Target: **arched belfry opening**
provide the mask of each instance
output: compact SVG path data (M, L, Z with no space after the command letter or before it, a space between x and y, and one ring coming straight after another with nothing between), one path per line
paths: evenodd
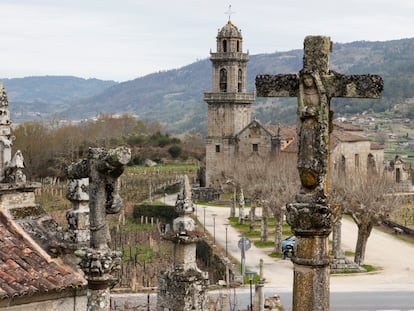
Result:
M225 68L221 68L223 69L220 69L220 92L227 92L227 70Z
M242 90L243 74L242 69L239 68L238 73L238 91L239 93L242 92L243 88Z
M223 52L227 52L227 40L223 40L222 45Z

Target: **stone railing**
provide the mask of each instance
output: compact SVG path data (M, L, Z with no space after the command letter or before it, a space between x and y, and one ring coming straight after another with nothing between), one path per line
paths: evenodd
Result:
M210 53L211 57L209 58L212 60L233 60L248 61L249 55L248 53L236 52L220 52L216 53Z
M234 92L218 93L217 93L208 92L204 93L204 99L207 103L212 102L228 102L247 103L254 102L255 100L255 94L253 93L238 93Z

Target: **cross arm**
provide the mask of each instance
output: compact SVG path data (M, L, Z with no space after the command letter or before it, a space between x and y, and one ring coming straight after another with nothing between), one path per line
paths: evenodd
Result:
M345 75L334 72L331 72L326 81L325 80L325 84L330 91L330 96L333 97L361 98L369 98L376 99L381 97L381 93L383 89L384 83L382 77L378 75L373 75L369 74L365 75Z
M299 89L299 79L297 74L281 74L277 75L260 75L256 76L256 92L257 96L262 97L297 97Z

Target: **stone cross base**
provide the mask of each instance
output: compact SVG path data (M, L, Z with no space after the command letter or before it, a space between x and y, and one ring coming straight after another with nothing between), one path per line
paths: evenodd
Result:
M344 257L340 258L333 258L333 259L330 265L331 274L340 273L357 273L366 272L366 270L365 269L354 262Z

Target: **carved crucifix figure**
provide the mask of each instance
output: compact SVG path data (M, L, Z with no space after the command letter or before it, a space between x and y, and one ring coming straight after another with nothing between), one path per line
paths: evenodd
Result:
M79 265L85 273L88 283L88 298L87 311L110 311L110 295L109 288L115 284L115 280L111 274L120 268L120 253L110 249L108 244L110 240L108 225L106 219L106 214L119 212L122 206L122 201L119 195L119 184L118 177L123 173L124 167L129 161L131 156L130 149L124 147L108 150L108 151L101 148L89 148L88 158L73 164L68 167L67 174L69 179L89 178L90 238L90 246L76 251L75 253L81 260Z
M379 98L383 87L383 79L377 75L345 75L329 70L329 57L332 47L332 43L329 37L321 36L307 36L304 43L303 69L297 74L275 75L260 75L256 77L256 88L258 96L267 97L298 97L297 141L298 147L298 158L297 163L301 184L301 188L296 197L297 203L287 204L287 219L296 235L296 247L294 259L294 270L293 311L329 310L329 269L328 236L332 229L332 211L327 202L326 184L329 152L329 136L332 126L332 112L330 108L330 100L334 97L363 98Z

